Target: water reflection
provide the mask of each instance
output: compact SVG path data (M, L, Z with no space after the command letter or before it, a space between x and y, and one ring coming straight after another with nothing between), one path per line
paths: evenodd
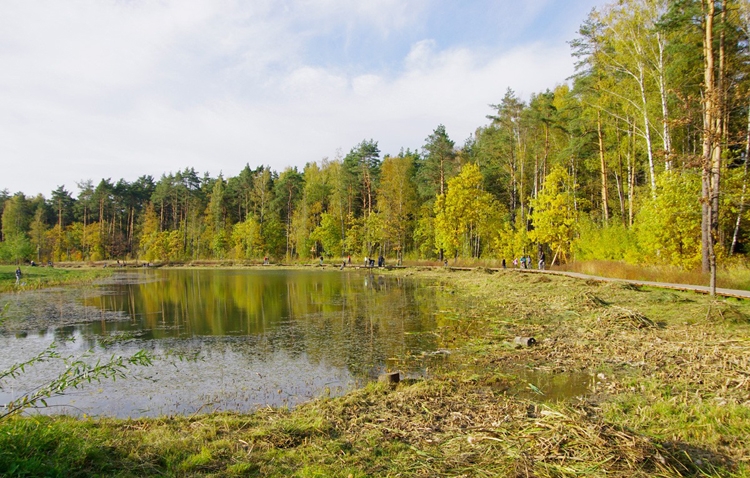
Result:
M566 400L587 395L590 391L592 380L591 374L584 372L572 371L556 373L537 369L519 369L514 374L517 378L515 393L519 396L537 401L546 401L553 402Z
M356 272L265 270L200 270L151 270L119 274L97 291L80 291L73 306L69 290L17 298L8 313L17 320L34 316L26 329L0 335L0 345L7 353L0 357L2 369L22 357L30 357L53 341L63 342L66 351L96 349L103 358L115 353L126 355L145 347L161 355L177 351L154 365L136 373L137 378L96 387L96 392L89 391L56 401L74 405L77 412L93 415L149 416L220 409L247 410L266 405L294 405L326 391L336 394L376 377L394 357L418 357L441 346L433 332L440 317L434 311L447 308L446 297L436 289L417 282ZM399 360L401 371L413 376L423 373L423 362ZM12 399L11 388L4 383L0 401ZM42 381L46 372L34 372L26 378ZM198 361L178 360L197 355ZM70 305L77 315L71 319Z

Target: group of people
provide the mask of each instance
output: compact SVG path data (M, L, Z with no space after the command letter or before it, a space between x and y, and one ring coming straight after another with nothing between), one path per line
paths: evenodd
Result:
M369 268L375 267L375 259L366 256L364 259L364 266L367 267L371 267ZM380 255L377 260L377 267L384 267L385 265L385 259L383 255Z
M518 268L520 263L520 268L525 269L532 269L532 259L530 255L525 255L518 258L514 258L512 262L514 268ZM545 261L545 255L543 251L539 254L538 267L539 270L544 270L546 266ZM503 257L502 262L502 266L504 270L506 267L506 261Z

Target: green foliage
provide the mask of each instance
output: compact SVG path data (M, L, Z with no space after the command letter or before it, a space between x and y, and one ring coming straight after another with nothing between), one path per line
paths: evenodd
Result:
M700 177L693 173L664 172L657 179L657 196L645 198L636 220L636 230L641 261L650 264L666 264L690 269L697 266L701 259L701 234Z
M363 216L373 211L376 191L378 186L380 171L380 164L378 143L372 139L368 141L364 140L351 150L343 160L343 167L346 174L345 181L346 188L349 192L348 202L354 210Z
M140 244L140 255L145 261L150 262L160 259L166 255L159 230L159 221L152 204L149 204L143 217L143 224L141 225Z
M415 155L402 153L397 157L386 156L381 166L380 187L378 191L378 211L383 220L383 241L397 251L402 251L406 248L407 240L411 234L412 224L411 218L415 215L417 203L413 179L415 170L414 165Z
M2 214L2 236L6 239L19 236L27 233L31 217L30 217L28 200L23 193L17 193L11 198L5 201Z
M19 263L34 257L34 248L26 234L22 233L18 233L10 236L6 236L6 240L0 243L0 260L7 262Z
M260 230L260 226L252 216L248 216L243 222L234 225L231 238L233 245L233 253L235 258L240 259L248 259L258 257L262 255L262 244Z
M578 234L573 243L573 256L577 261L594 260L604 260L633 262L637 261L638 255L637 239L634 232L627 228L620 222L613 222L603 225L597 224L586 215L581 215L578 224Z
M259 245L265 252L263 255L269 254L276 257L283 257L286 252L286 233L285 226L276 214L271 214L266 220L263 225L261 242Z
M448 180L455 176L458 169L457 156L455 149L455 143L448 137L445 127L441 123L426 140L423 150L423 158L418 163L418 170L417 174L419 195L425 198L433 198L440 194L445 194Z
M376 251L382 251L385 240L385 235L384 222L382 216L377 213L372 213L366 217L364 226L365 252L369 255L376 254Z
M355 254L359 253L368 254L364 247L365 241L365 231L362 220L354 218L351 214L347 216L346 223L346 237L344 241L344 249L347 254L353 253Z
M47 399L57 396L65 395L71 389L77 389L88 383L99 383L104 380L126 379L128 366L149 366L152 362L152 355L142 350L129 357L113 356L105 362L98 361L90 363L92 352L90 351L78 357L68 356L60 356L54 343L46 349L30 359L13 365L7 369L0 372L0 390L3 390L2 381L9 378L16 378L20 376L30 367L51 362L61 362L64 366L64 370L56 377L42 386L28 391L22 391L18 397L6 404L0 415L1 420L31 408L47 407Z
M525 227L520 227L517 223L515 228L510 222L504 222L494 240L494 246L495 256L501 259L505 259L508 264L513 258L517 258L529 254L532 248L532 242Z
M342 253L343 240L340 222L332 215L324 212L321 217L321 224L310 234L310 240L317 241L322 245L323 250L328 257L341 257Z
M417 222L413 236L416 249L422 257L431 258L435 258L435 244L434 207L432 203L425 203L420 208Z
M199 176L193 168L163 174L158 181L146 175L131 183L124 180L81 181L76 199L61 185L47 199L0 191L0 260L93 260L140 256L152 261L273 255L299 259L321 254L396 252L418 259L432 259L441 252L464 258L529 255L540 244L559 256L667 263L687 268L695 266L695 244L686 237L693 230L677 231L684 239L660 237L651 202L639 198L645 192L657 200L663 185L656 187L656 177L665 170L692 174L702 169L700 155L707 130L703 124L708 95L704 82L703 5L716 7L714 49L723 66L714 72L723 89L716 107L723 110L721 139L722 159L716 241L720 259L737 252L732 261L744 261L750 252L748 176L743 163L750 79L746 72L750 7L735 0L713 3L622 0L591 11L571 43L577 69L572 81L522 99L510 87L492 108L485 123L459 147L440 124L425 139L419 153L408 150L382 158L377 140L362 140L345 154L308 163L302 173L291 167L278 174L267 166L247 164L235 178ZM481 177L481 201L493 206L464 209L468 199L455 192L449 197L448 184L466 164L476 164ZM235 237L235 227L249 218L256 222L260 232L249 241ZM692 198L688 202L698 212L702 206ZM464 221L467 213L481 216Z
M577 230L578 212L575 205L574 192L575 187L567 171L561 167L555 167L545 179L544 188L537 198L532 201L533 212L531 216L533 228L529 235L532 240L538 243L548 245L553 252L565 258L570 251Z
M437 250L441 249L449 256L454 256L461 252L471 257L479 257L481 252L479 241L483 236L490 244L492 240L492 231L496 230L499 221L497 216L500 208L492 196L481 189L483 182L478 165L469 162L463 166L459 175L449 180L446 194L438 196L435 205L435 246Z

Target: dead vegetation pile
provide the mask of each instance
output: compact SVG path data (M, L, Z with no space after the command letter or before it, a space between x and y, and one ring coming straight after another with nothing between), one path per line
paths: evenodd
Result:
M601 419L596 409L583 402L572 406L558 405L543 405L495 393L486 388L454 381L423 382L391 392L384 388L377 392L370 390L355 392L343 400L324 404L325 419L339 434L354 443L399 442L418 452L408 460L418 460L405 466L419 469L418 476L563 476L583 473L616 476L673 476L687 472L687 465L659 444L628 430L611 425ZM384 470L367 470L375 474Z
M598 320L603 327L634 327L638 329L656 327L655 323L640 312L617 306L608 307L599 317Z
M557 277L546 283L533 282L532 274L501 273L484 279L461 282L461 276L455 276L459 298L471 297L479 316L488 317L486 325L474 328L484 332L488 346L479 357L471 355L464 358L475 362L473 370L485 369L487 374L503 373L523 367L548 373L585 372L596 378L590 389L589 398L646 437L654 433L671 437L669 448L677 451L690 462L709 462L720 468L729 462L750 467L750 440L738 437L750 436L750 321L750 302L731 299L714 300L701 294L664 290L619 283L604 283ZM515 347L513 341L516 336L534 337L537 343L531 347ZM627 415L616 410L631 402L636 403ZM705 415L719 417L713 420L701 419ZM482 349L476 344L471 352ZM684 469L681 474L692 474Z

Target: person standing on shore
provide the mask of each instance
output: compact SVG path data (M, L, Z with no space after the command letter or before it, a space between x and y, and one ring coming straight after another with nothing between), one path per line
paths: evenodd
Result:
M20 266L16 269L15 273L16 281L16 285L19 285L22 275L22 273L20 267Z

